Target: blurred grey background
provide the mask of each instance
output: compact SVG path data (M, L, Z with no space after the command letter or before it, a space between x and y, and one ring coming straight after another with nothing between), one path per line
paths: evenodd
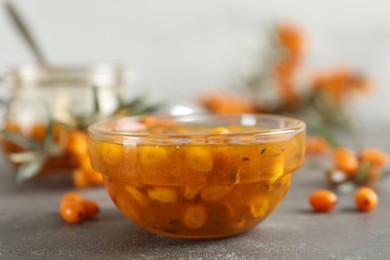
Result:
M265 1L235 0L194 1L104 0L16 0L15 4L28 22L49 60L53 63L88 63L98 61L114 61L137 71L137 84L134 91L145 91L160 99L166 100L172 103L184 103L195 99L204 89L213 88L231 89L242 73L250 69L255 56L263 44L268 28L281 21L290 21L304 28L309 38L306 67L322 69L331 68L340 65L349 65L370 75L376 80L378 89L371 97L363 98L355 109L361 119L366 123L368 128L372 125L389 127L390 106L386 105L390 96L390 72L390 0L369 1L349 0L299 0L291 1L271 0ZM33 57L13 29L3 9L0 13L0 69L33 61Z

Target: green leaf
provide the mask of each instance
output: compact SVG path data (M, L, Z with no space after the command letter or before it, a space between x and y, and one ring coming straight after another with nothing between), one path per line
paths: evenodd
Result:
M8 154L7 157L10 161L16 164L23 164L28 163L36 159L37 155L37 153L33 151L21 151L23 152L12 153Z
M75 125L67 122L56 121L56 124L60 125L62 129L63 128L67 130L73 130L77 127Z
M21 183L37 175L43 167L47 159L46 155L42 154L39 156L33 161L22 165L18 170L16 178L17 183Z
M56 122L55 121L52 115L49 107L46 102L44 105L47 115L47 123L45 136L43 144L43 151L47 154L51 154L53 150L54 151L58 150L57 146L58 146L54 139L54 127Z
M369 176L369 170L371 166L371 164L369 163L362 163L357 174L353 177L353 182L355 182L357 184L362 184L366 182L368 180Z
M333 134L323 126L314 124L310 124L308 123L307 125L308 131L320 136L324 138L333 148L338 147L340 146L337 141Z
M134 114L137 115L147 114L151 113L155 111L159 108L160 108L160 105L149 105L144 107L137 109L139 110L134 111Z
M145 103L144 97L140 96L142 97L137 97L131 101L127 103L120 99L122 101L118 102L120 103L120 107L119 105L118 110L121 110L130 109L134 110L141 106Z
M25 138L18 134L13 133L6 130L2 130L0 133L6 140L15 144L25 149L29 150L40 151L43 149L43 145L40 143L30 139Z
M156 104L152 105L147 102L144 97L140 96L142 97L138 97L127 103L125 103L122 101L119 103L121 104L118 108L113 114L114 115L120 113L125 113L128 115L138 115L151 113L155 111L162 106L160 105L162 104Z
M46 130L46 133L44 141L44 149L47 150L51 146L53 142L54 132L54 122L52 117L50 116L48 116L48 122Z
M98 114L99 112L100 114L100 106L98 96L98 88L96 86L92 86L93 96L94 108L94 112Z

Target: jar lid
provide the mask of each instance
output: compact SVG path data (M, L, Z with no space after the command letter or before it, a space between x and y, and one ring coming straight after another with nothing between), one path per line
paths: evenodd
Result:
M4 78L7 86L11 88L37 88L63 86L65 85L70 87L73 86L78 87L82 86L107 87L115 87L121 84L122 80L122 69L119 65L111 63L95 63L97 64L83 65L66 65L44 66L33 64L29 64L7 69L4 74Z

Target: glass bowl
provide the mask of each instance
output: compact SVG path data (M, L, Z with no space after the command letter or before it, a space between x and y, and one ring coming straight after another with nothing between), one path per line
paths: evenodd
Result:
M182 116L158 116L130 117L99 122L89 126L91 159L93 167L103 175L106 189L119 210L134 223L147 230L168 237L192 239L211 239L231 236L248 230L264 220L282 201L289 188L292 174L304 163L305 123L296 119L270 115L231 115L194 114Z

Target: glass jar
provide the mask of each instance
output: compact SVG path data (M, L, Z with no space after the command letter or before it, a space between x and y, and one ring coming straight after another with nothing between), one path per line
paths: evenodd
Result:
M62 169L69 169L74 163L67 152L66 144L69 140L68 129L81 129L96 120L112 115L121 104L123 97L127 95L125 86L129 85L130 79L129 71L117 65L103 63L84 66L57 66L43 67L36 65L28 65L6 70L2 77L2 111L4 115L2 119L2 147L7 158L19 168L31 167L30 171L39 168L29 175L42 172L58 171ZM28 175L28 171L23 175Z

